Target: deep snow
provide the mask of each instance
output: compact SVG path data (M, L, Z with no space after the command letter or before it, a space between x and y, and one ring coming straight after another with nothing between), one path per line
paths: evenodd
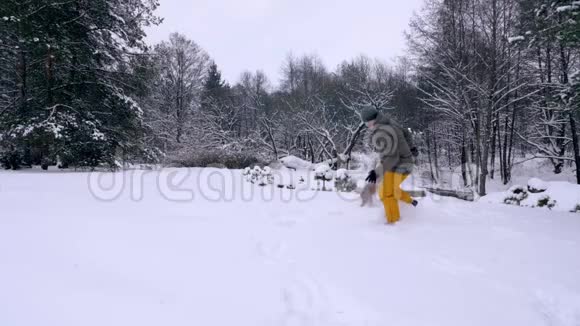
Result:
M580 324L580 215L568 213L432 197L422 199L418 209L402 204L402 221L393 227L385 225L381 207L361 208L355 195L339 197L336 193L281 189L271 185L266 188L275 198L260 194L261 187L242 182L241 172L209 169L175 169L163 171L135 171L115 174L117 181L113 191L89 191L96 174L80 173L0 172L0 325L14 326L213 325L314 325L445 325L549 325L576 326ZM222 198L211 188L221 188L220 175L225 175L224 188L231 189L232 178L236 186ZM175 172L174 181L186 176L180 187L194 189L193 194L166 183ZM256 191L253 196L240 196L248 193L252 186Z
M511 190L518 188L526 190L525 198L521 201L520 206L530 207L534 207L538 209L542 209L566 212L577 211L580 206L580 186L572 183L560 181L547 182L536 178L531 178L527 185L514 185ZM512 192L509 190L502 192L495 192L481 198L479 201L492 204L504 204L506 198L513 196ZM539 201L547 199L554 204L552 208L544 207L539 207ZM527 189L531 189L535 191L544 190L538 193L533 193Z

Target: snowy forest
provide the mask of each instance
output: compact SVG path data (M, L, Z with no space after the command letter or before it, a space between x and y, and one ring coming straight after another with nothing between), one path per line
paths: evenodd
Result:
M336 167L355 164L354 154L367 151L364 140L366 129L359 116L361 108L368 104L393 117L402 125L411 129L420 150L419 163L435 183L444 169L460 167L465 185L486 194L486 180L493 178L507 184L519 161L534 159L550 161L554 174L573 169L580 184L578 125L580 98L580 25L576 24L580 13L580 2L565 0L427 0L407 27L408 54L395 60L366 57L346 58L338 67L328 67L316 54L292 55L280 59L280 80L271 81L262 71L245 71L234 84L223 80L219 65L197 42L177 33L157 45L145 43L145 28L164 23L156 14L158 0L4 0L0 2L0 160L6 169L19 169L34 165L68 167L99 167L120 168L129 163L157 163L190 167L218 164L234 169L293 155L312 162L331 160Z

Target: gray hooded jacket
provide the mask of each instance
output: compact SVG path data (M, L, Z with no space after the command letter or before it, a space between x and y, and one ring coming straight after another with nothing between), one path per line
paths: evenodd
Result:
M380 113L376 120L376 127L371 132L371 146L380 156L380 162L375 169L376 175L380 178L387 172L393 172L403 174L410 174L413 169L414 162L411 150L413 146L412 140L412 136L409 131L403 128L391 119Z

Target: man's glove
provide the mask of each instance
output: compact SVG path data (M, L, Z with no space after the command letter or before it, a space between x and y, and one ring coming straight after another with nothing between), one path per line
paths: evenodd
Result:
M411 152L414 157L417 157L419 154L419 152L417 148L416 147L412 147L414 148L411 148Z
M376 183L376 178L377 180L376 173L373 169L372 171L370 171L366 179L365 178L366 182L373 183L373 184Z

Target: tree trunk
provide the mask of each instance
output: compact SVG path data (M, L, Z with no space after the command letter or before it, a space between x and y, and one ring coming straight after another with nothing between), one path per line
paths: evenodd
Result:
M438 149L437 138L432 133L433 139L433 145L434 161L435 173L435 177L438 181L440 177L439 172L439 168Z
M510 129L510 133L508 150L505 173L504 185L509 183L511 180L511 173L513 164L514 147L515 127L515 123L517 115L516 114L517 108L515 105L512 114Z
M432 156L431 151L431 147L430 140L431 134L428 130L427 133L427 138L426 136L427 148L428 160L429 164L431 179L434 183L435 182L437 181L433 168Z
M509 130L510 125L509 122L509 115L506 115L504 123L504 136L503 143L501 146L500 160L501 172L501 177L502 183L506 184L506 178L508 166L507 151L508 140Z
M498 56L497 51L497 0L492 0L492 11L493 19L491 23L492 35L492 52L491 56L492 64L489 88L488 103L486 107L485 117L485 121L483 125L485 128L483 142L478 143L478 147L482 147L482 156L479 162L481 163L481 171L479 183L479 195L483 197L486 193L486 184L488 172L488 160L492 130L493 129L492 124L493 112L495 108L493 104L494 104L497 81L497 60Z
M347 157L347 165L350 160L351 154L353 149L356 144L357 140L365 126L365 123L361 123L353 135L344 153Z
M577 184L580 184L580 148L577 130L576 127L576 120L574 114L574 110L570 110L569 112L569 116L572 138L573 142L574 156L574 160L576 168L576 174Z
M495 172L496 150L496 143L498 142L499 126L499 112L496 116L495 120L493 123L492 137L491 144L491 154L490 167L491 165L490 178L494 179ZM501 139L499 139L500 144L501 143Z
M311 139L308 136L308 144L310 152L311 159L311 163L313 163L315 162L315 158L314 147Z
M451 152L452 154L451 145L449 142L447 145L447 153L448 161L448 165L451 169L452 165L452 157Z
M461 150L461 169L464 185L466 188L469 184L468 183L468 176L467 171L468 173L467 166L468 163L467 158L467 151L465 137L465 131L463 131L462 143Z
M19 79L20 96L20 108L22 112L26 111L27 97L27 60L25 51L21 49L20 54L19 71L20 81Z
M47 99L47 106L52 106L53 104L53 90L52 92L53 84L53 77L52 79L53 73L52 74L53 64L53 58L52 49L49 45L47 52L46 65L46 77Z

